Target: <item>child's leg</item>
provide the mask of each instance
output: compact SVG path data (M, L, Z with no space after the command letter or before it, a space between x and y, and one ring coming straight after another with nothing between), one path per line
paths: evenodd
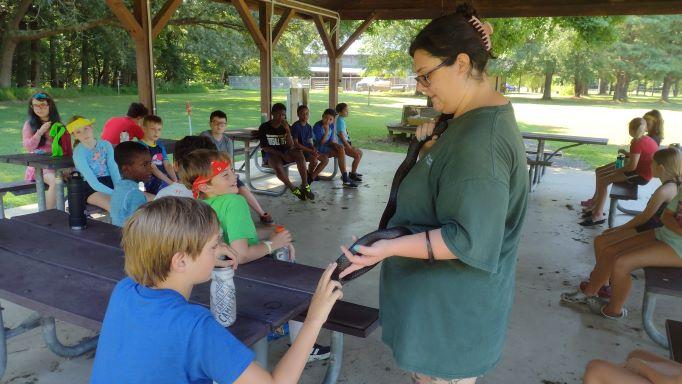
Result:
M595 267L590 275L589 282L584 291L585 295L590 296L596 295L599 289L609 281L612 277L613 266L618 258L626 252L638 247L647 247L647 245L657 242L653 231L647 231L613 244L605 249L597 258Z
M289 179L287 174L284 170L283 165L283 159L281 154L277 153L269 153L268 160L268 165L274 170L276 175L278 179L284 183L289 190L294 190L295 188Z
M251 191L247 187L242 185L238 189L238 193L245 198L248 204L259 216L264 216L265 212Z
M86 200L88 204L94 205L99 207L108 211L110 210L110 204L111 196L101 192L94 192Z
M309 154L307 158L308 162L308 166L307 173L312 176L314 177L313 175L316 168L319 163L319 156L313 154Z
M583 379L583 384L651 384L651 382L643 377L632 372L625 368L603 360L593 360L588 363Z
M54 209L56 206L56 183L55 172L43 172L44 183L48 185L48 187L45 191L46 205L46 209Z
M595 221L604 219L603 211L608 195L608 187L613 183L625 181L626 179L625 175L621 173L617 173L610 175L606 176L597 186L597 195L595 198L595 203L594 207L592 211L592 219Z
M293 149L288 151L284 157L284 160L288 162L295 162L297 166L298 171L301 178L301 184L304 188L307 186L307 175L306 160L301 150Z
M637 231L633 229L616 229L616 230L596 236L594 242L595 259L599 258L606 248L614 244L636 235L637 235Z
M342 145L334 144L330 150L329 155L331 157L337 157L338 161L339 169L341 171L342 175L346 173L345 152Z
M362 157L362 153L361 150L357 149L358 148L353 147L349 144L350 145L344 145L344 150L348 156L349 156L354 159L353 160L351 167L351 173L356 173L358 167Z
M634 249L624 254L617 258L614 264L611 275L612 297L604 312L609 315L619 315L622 311L622 307L627 297L631 288L631 278L630 273L635 270L648 266L655 267L682 267L682 258L667 244L661 241L656 241L648 244L647 246Z
M319 175L325 168L328 165L329 161L329 157L323 154L319 154L318 157L318 163L317 165L311 174L313 178L314 179L319 176Z

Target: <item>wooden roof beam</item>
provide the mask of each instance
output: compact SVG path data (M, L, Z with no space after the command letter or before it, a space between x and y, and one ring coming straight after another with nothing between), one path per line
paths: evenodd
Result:
M370 16L361 23L361 24L345 42L338 48L337 53L338 56L342 56L345 52L350 46L361 34L365 32L372 22L376 19L377 15L376 12L372 12Z
M164 4L160 11L154 16L152 23L152 38L155 39L167 24L170 19L177 9L182 3L182 0L167 0Z
M323 19L321 15L314 15L313 20L327 52L330 57L336 57L336 44L332 39L330 33L328 32Z
M138 22L134 15L130 12L125 3L121 0L106 0L106 3L112 12L119 20L125 29L129 31L134 38L143 38L143 33L142 26Z
M296 14L295 10L289 8L284 11L274 29L272 35L272 45L275 46L287 27L290 22Z
M234 5L257 46L258 46L259 50L264 51L268 50L268 45L265 38L261 32L258 24L251 15L250 10L248 6L244 0L232 0L232 4Z

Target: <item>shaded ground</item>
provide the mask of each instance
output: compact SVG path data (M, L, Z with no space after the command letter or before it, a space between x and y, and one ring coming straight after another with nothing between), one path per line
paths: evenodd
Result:
M515 301L510 320L508 338L502 358L497 367L479 382L484 383L534 384L547 383L579 383L585 366L589 360L600 357L619 362L634 348L643 348L662 355L667 353L649 340L642 329L640 316L643 287L642 273L637 271L631 296L626 304L631 317L621 322L606 320L583 310L559 305L559 294L572 288L588 274L592 266L592 239L604 228L586 229L578 226L578 214L575 210L579 201L589 195L593 177L590 172L563 168L549 170L543 182L530 197L528 213L519 252ZM315 183L314 188L318 198L315 202L299 202L289 195L278 198L258 198L276 219L288 227L295 236L298 260L307 265L324 266L339 255L338 245L349 242L352 235L360 235L375 229L385 202L393 172L404 156L367 150L362 169L367 181L357 190L341 189L339 181ZM71 359L58 358L46 349L37 329L9 341L9 369L2 383L40 383L49 384L86 382L92 366L92 355ZM347 337L340 383L408 383L408 377L394 363L389 350L381 343L380 328L367 339ZM378 306L378 268L347 286L344 300L371 306ZM662 325L665 318L682 319L682 307L676 299L660 298L657 305L656 322ZM326 367L325 361L308 365L301 382L307 384L320 382ZM62 340L73 342L91 333L60 322ZM16 324L27 312L3 301L8 325ZM287 346L287 338L272 343L271 362L276 362ZM652 182L640 192L641 200L628 206L642 206L656 187ZM628 217L620 215L617 222L624 222ZM329 336L325 332L321 338L325 343Z

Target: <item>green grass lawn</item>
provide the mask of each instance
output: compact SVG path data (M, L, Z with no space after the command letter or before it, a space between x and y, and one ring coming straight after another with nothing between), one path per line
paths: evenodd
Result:
M179 139L189 133L187 116L185 112L185 101L191 101L193 113L192 121L195 134L208 128L208 117L211 111L222 108L228 115L228 129L259 126L260 121L259 92L254 90L232 90L226 89L200 94L163 94L157 96L158 113L164 120L164 137ZM341 94L339 100L349 104L350 110L348 125L354 143L363 148L397 152L405 152L405 143L389 143L386 139L386 123L400 121L403 104L424 104L426 100L407 94L372 93L368 104L368 95L352 92ZM93 96L56 99L62 119L66 122L74 113L96 119L96 129L100 131L104 121L113 116L124 115L130 102L138 100L135 95ZM21 128L26 117L27 102L1 102L0 107L0 130L3 138L0 142L0 154L23 153L21 142ZM598 105L611 108L659 108L682 110L682 102L679 98L672 103L663 105L651 97L633 98L630 104L615 104L602 97L592 96L585 99L559 98L551 103L562 105ZM593 167L613 160L616 146L583 146L571 150L569 155L583 160ZM327 107L328 100L327 91L313 91L310 95L311 123L320 120L322 110ZM23 179L24 168L14 165L0 164L0 181ZM35 195L17 197L9 195L4 198L7 206L16 206L35 202ZM540 132L557 132L556 128L521 123L521 130ZM510 95L514 103L549 103L519 95ZM286 102L286 91L277 90L273 94L274 102Z

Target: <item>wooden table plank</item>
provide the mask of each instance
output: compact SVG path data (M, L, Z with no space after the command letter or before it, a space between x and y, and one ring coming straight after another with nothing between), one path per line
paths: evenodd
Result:
M284 288L313 294L324 269L298 264L274 260L269 258L261 258L261 259L245 264L239 266L236 272L237 276L244 279L257 281Z

